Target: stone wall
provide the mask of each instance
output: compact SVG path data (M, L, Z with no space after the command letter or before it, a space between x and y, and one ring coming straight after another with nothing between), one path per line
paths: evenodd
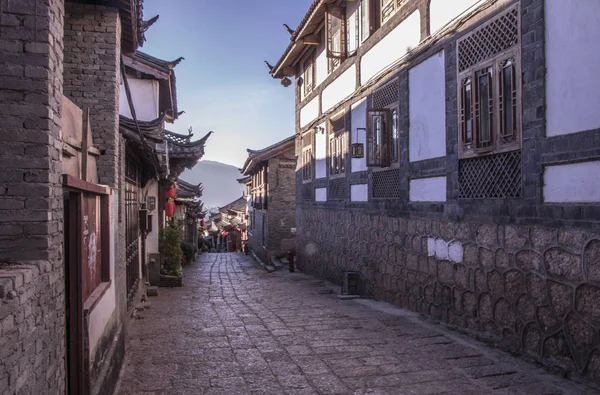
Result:
M600 231L470 222L456 222L399 218L353 210L304 209L300 218L298 242L299 269L341 283L341 270L360 271L363 293L429 315L441 321L495 342L505 349L515 353L527 353L541 361L596 380L600 379L600 351L597 347L600 316ZM335 233L330 229L333 223L337 224Z
M63 213L60 158L62 149L60 137L63 63L63 0L50 0L42 2L21 1L1 2L0 17L0 124L0 253L0 385L4 393L63 394L65 390L65 302L63 256ZM24 265L14 265L16 259Z

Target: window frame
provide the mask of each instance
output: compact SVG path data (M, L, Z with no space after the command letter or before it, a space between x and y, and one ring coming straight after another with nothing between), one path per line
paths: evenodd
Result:
M313 92L316 87L316 66L315 51L311 51L307 58L303 60L302 67L302 82L303 98L307 97ZM310 75L310 84L307 83L308 79L307 78L308 75Z
M310 139L310 144L304 146L304 141L302 141L301 162L301 174L303 183L308 183L312 182L313 178L314 158L313 148L314 144L312 131L308 131L302 136L302 140L306 139Z
M400 163L400 110L399 103L395 102L383 108L371 109L367 109L367 119L366 142L365 146L367 167L371 168L374 170L387 169L399 167ZM373 122L370 118L376 113L381 113L385 114L384 126L381 138L384 152L382 152L380 163L372 161L371 137ZM396 139L394 139L393 132L394 123L396 125ZM393 147L396 146L396 157L393 156ZM393 115L395 110L397 118L394 122Z
M343 114L329 120L328 125L329 132L328 135L328 150L327 154L328 170L328 175L330 179L344 177L346 173L346 161L348 154L348 146L346 116L348 115L344 112ZM343 119L343 126L337 130L334 129L334 123L341 119Z
M503 153L520 149L522 144L522 88L520 46L516 45L468 68L462 72L458 72L457 85L458 121L459 155L460 159ZM489 87L491 91L491 105L492 113L489 120L490 124L491 141L489 145L483 147L478 143L481 131L478 115L481 104L481 99L478 95L478 73L487 69L492 69ZM512 67L511 102L512 133L506 135L503 117L505 104L501 101L505 98L504 76L503 72L509 61ZM465 84L469 79L471 84L470 91L470 109L465 108L466 103ZM467 139L468 115L470 115L471 125L471 140Z
M325 17L326 56L328 60L328 73L332 73L347 58L348 48L348 30L346 14L346 8L341 6L330 5L327 6ZM339 23L340 27L334 31L332 26L334 22L334 17ZM338 48L333 47L338 40Z

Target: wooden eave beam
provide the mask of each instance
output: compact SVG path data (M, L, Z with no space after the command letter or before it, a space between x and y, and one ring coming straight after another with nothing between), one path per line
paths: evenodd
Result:
M320 39L319 35L315 34L314 34L303 37L302 40L301 38L303 44L306 45L320 45Z

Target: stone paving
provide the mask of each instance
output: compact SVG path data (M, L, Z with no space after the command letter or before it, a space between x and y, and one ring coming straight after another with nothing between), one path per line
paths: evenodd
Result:
M451 331L422 321L417 315L381 302L366 300L343 301L338 299L329 284L310 276L284 271L268 273L248 257L240 254L203 254L195 264L185 269L185 286L177 289L160 289L160 297L150 299L150 308L142 311L140 318L129 323L126 364L121 377L119 395L224 394L478 394L598 394L597 390L549 374L539 368Z

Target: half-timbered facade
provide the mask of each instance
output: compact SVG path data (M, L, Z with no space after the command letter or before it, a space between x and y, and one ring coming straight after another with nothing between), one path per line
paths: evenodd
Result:
M600 294L595 273L600 267L600 112L600 91L593 75L600 63L600 56L586 44L600 40L600 28L595 19L600 12L597 1L567 2L560 0L379 0L331 1L315 0L292 35L292 40L270 73L287 87L292 76L296 79L297 237L299 268L341 283L343 271L358 271L364 293L429 315L492 340L513 352L530 353L541 361L590 377L599 377L593 343L584 333L597 333L597 311L586 307L586 301Z

